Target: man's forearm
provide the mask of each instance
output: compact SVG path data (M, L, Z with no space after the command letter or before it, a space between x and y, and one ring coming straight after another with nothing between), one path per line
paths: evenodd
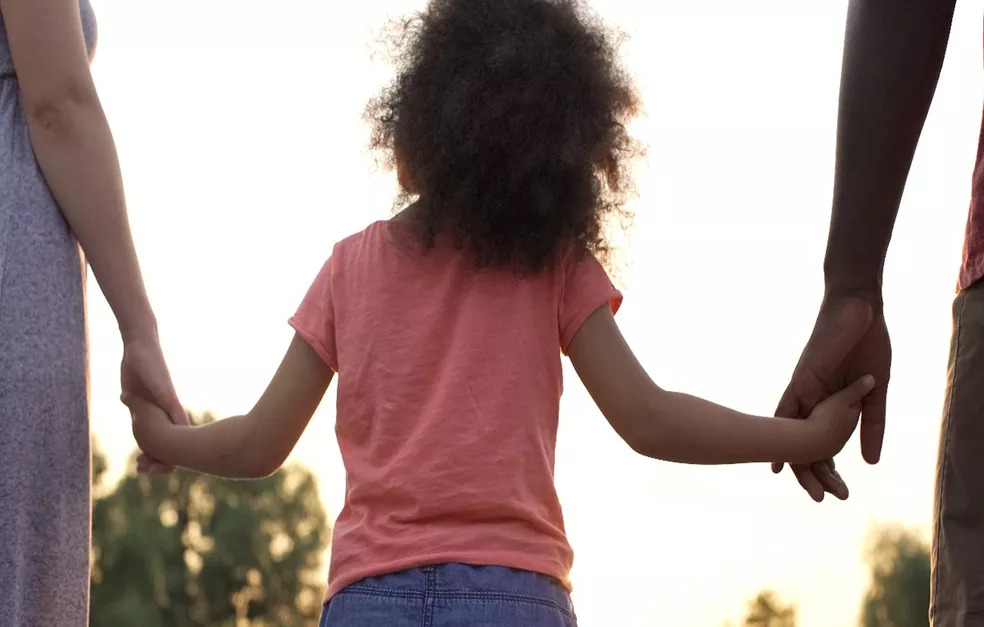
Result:
M833 208L824 269L828 290L867 292L880 295L883 265L912 159L935 91L948 40L955 0L851 0L848 10L839 105Z

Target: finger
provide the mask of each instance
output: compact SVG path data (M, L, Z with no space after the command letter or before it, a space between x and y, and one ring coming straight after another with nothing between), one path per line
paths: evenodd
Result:
M174 468L173 466L155 459L145 454L141 453L137 460L138 470L141 474L164 474L173 472Z
M172 422L177 425L188 426L190 425L190 419L185 408L184 407L175 395L168 407L167 412Z
M822 486L824 491L831 494L840 500L846 500L850 494L846 484L835 468L833 460L826 460L811 464L811 470Z
M143 411L155 407L152 403L138 395L127 392L121 394L120 401L129 408L131 412Z
M809 495L815 502L822 502L824 497L825 492L823 486L813 472L809 465L791 465L792 469L800 485Z
M189 425L189 419L186 411L180 402L169 375L165 371L165 375L161 379L155 380L149 391L155 404L159 407L165 410L173 423L179 425Z
M862 408L860 433L862 457L868 464L877 464L880 459L885 427L887 391L887 386L881 386L865 397L862 403Z
M873 376L869 375L865 375L833 395L836 400L849 406L861 404L863 400L875 387L875 380Z

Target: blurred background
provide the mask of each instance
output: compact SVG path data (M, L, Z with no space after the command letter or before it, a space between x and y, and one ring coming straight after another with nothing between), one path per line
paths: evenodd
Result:
M376 43L385 20L423 7L422 0L356 2L227 0L92 0L101 28L94 73L119 148L135 237L175 383L184 403L198 416L239 414L250 408L275 370L292 334L286 322L336 241L389 214L396 177L375 167L361 115L364 106L392 73ZM764 466L705 468L658 463L636 456L616 437L568 368L557 456L557 484L575 552L574 600L582 626L718 626L821 627L926 625L932 487L954 292L981 116L983 0L964 0L958 7L947 61L907 188L885 276L886 315L896 349L884 456L876 468L864 464L853 441L837 462L853 493L847 502L812 503L787 471L777 478ZM622 53L647 106L632 132L650 148L638 169L635 225L620 242L620 283L627 296L618 321L645 366L662 387L694 393L748 412L771 414L814 321L822 289L821 265L829 215L837 97L846 0L594 0L595 10L629 36ZM179 473L168 478L136 478L128 413L118 401L121 348L113 318L93 281L90 298L93 435L97 444L92 625L205 626L315 625L324 582L331 521L344 500L344 473L333 434L334 392L327 397L284 472L262 482L225 482Z

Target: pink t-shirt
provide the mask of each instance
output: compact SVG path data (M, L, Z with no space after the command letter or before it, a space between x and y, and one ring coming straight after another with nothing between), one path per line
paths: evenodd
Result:
M568 585L573 558L554 484L554 458L562 380L561 355L589 314L608 303L615 312L622 298L594 257L577 261L572 254L563 255L541 273L524 279L507 270L476 270L471 256L440 240L436 249L424 254L399 237L408 233L401 223L379 222L337 244L290 323L338 375L336 432L346 471L346 498L334 528L326 600L346 586L364 578L430 564L449 562L503 566L544 573Z

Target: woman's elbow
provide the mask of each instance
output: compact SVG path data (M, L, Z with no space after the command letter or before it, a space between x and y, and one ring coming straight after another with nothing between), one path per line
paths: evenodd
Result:
M30 126L48 135L67 137L75 136L86 126L92 124L91 113L99 108L100 104L94 88L87 81L77 80L46 88L35 93L22 93L21 97L25 115Z

